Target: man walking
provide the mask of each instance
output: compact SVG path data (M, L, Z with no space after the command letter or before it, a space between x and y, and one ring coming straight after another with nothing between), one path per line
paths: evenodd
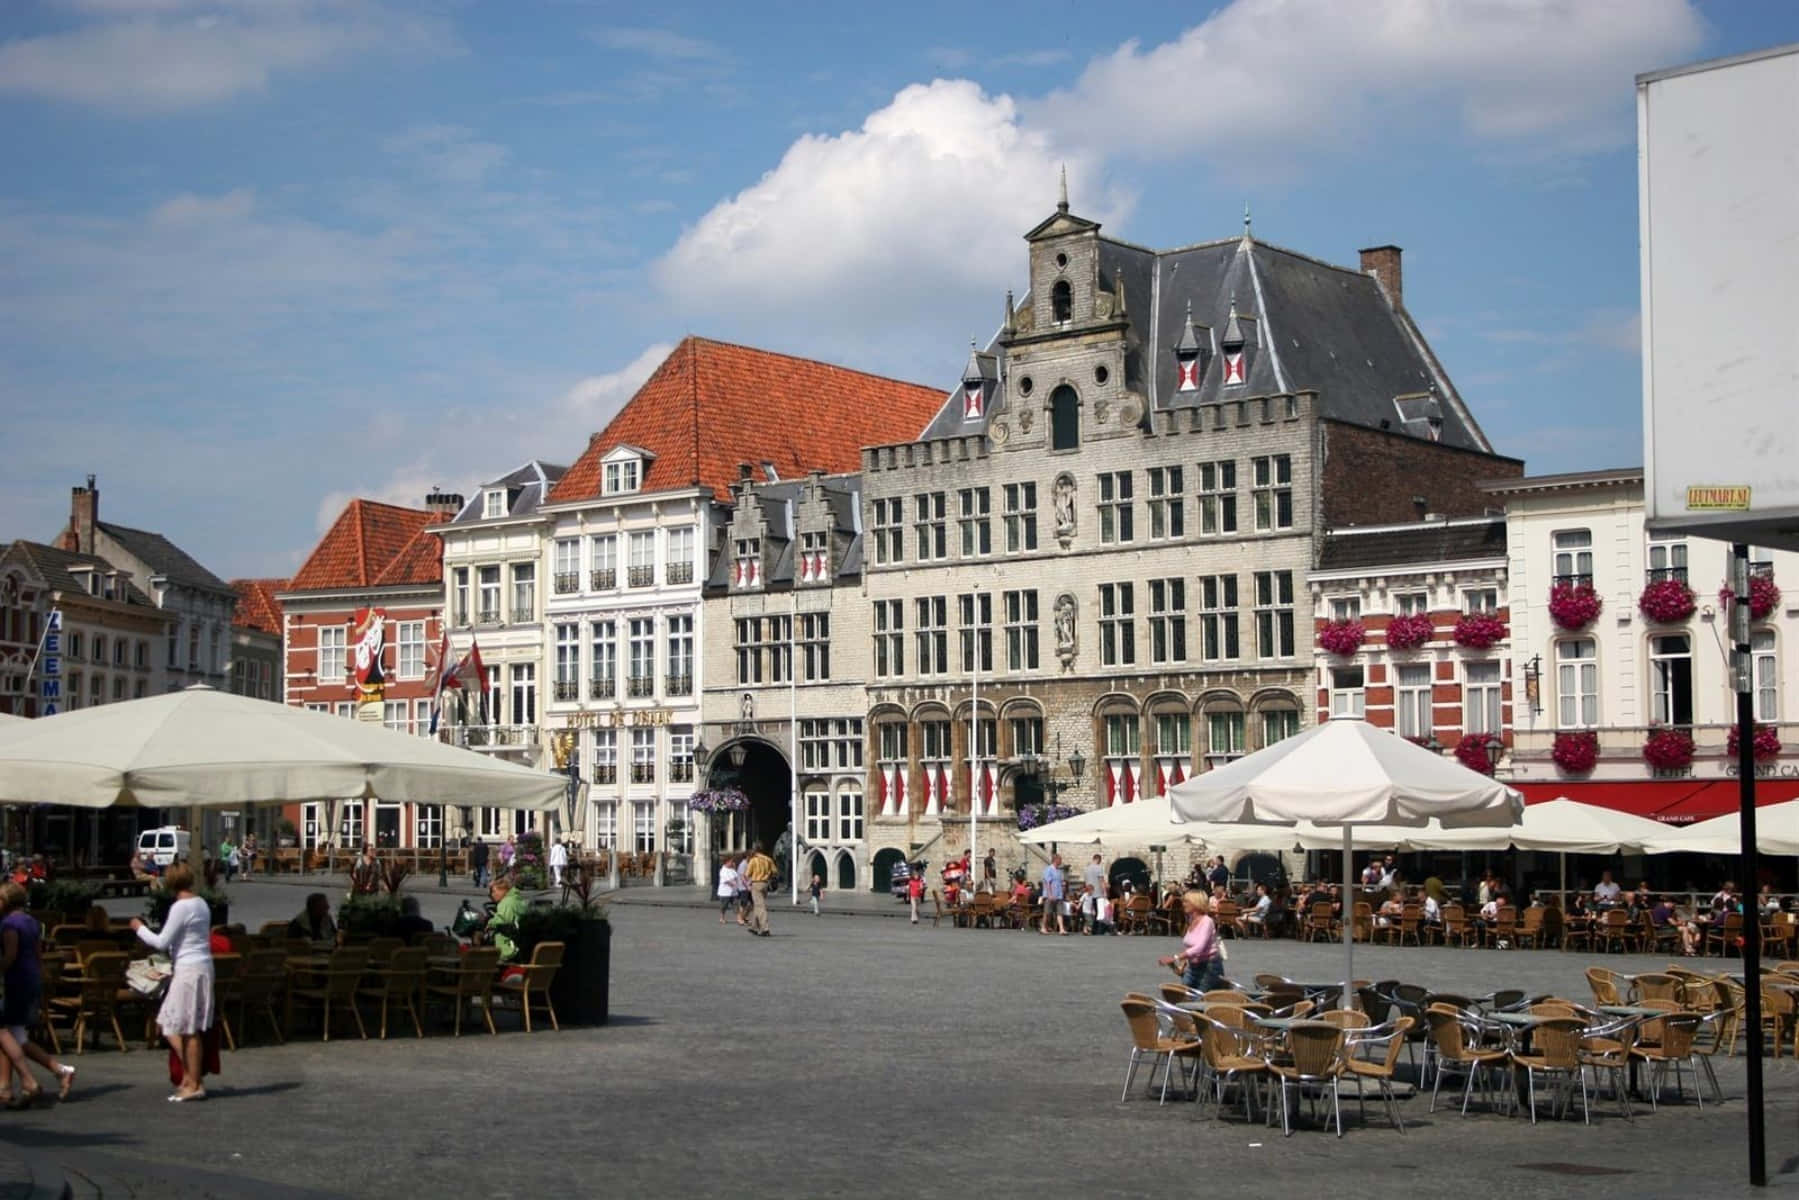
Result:
M1047 936L1050 932L1049 921L1053 912L1060 935L1067 936L1066 920L1062 910L1065 897L1065 880L1061 856L1056 853L1042 871L1042 890L1043 914L1040 933Z
M753 851L743 872L749 883L751 899L751 916L748 928L753 935L765 937L771 936L766 901L766 896L769 884L776 872L776 866L761 844L757 844Z
M551 844L548 854L548 864L551 870L553 886L560 887L563 881L563 873L568 864L568 849L564 841L558 840Z
M489 848L484 841L476 840L470 850L469 860L475 884L478 888L485 887L488 881Z

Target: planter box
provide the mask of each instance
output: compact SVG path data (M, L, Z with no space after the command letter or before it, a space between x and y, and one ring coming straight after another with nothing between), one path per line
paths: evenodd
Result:
M609 1012L609 981L611 926L608 921L581 921L577 935L566 944L563 963L552 983L549 994L561 1024L606 1024Z

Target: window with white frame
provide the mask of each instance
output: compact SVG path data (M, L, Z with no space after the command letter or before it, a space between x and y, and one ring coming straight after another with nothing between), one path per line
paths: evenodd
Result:
M396 645L398 678L410 680L421 679L425 676L426 628L425 621L403 621L398 623Z
M1037 756L1043 753L1043 720L1040 716L1010 717L1010 730L1014 757Z
M507 515L507 491L503 489L488 489L483 496L483 519L498 519Z
M634 839L635 851L640 854L650 853L655 850L655 815L657 806L655 801L644 801L633 804L634 820Z
M823 612L801 613L799 633L799 646L801 653L802 680L806 682L823 682L831 679L830 664L830 614Z
M991 499L990 489L985 487L962 488L958 492L958 522L962 557L986 556L992 552Z
M1428 593L1419 591L1396 593L1393 598L1393 610L1396 616L1421 616L1428 615L1430 611Z
M978 671L988 675L993 671L992 650L993 637L992 594L985 592L959 594L958 601L960 631L961 671L966 672ZM977 642L979 647L979 663L975 666Z
M694 681L694 653L693 616L685 614L678 614L667 617L667 696L686 696L692 694Z
M863 838L864 818L864 799L860 790L845 790L838 794L838 837L840 841L847 842L859 841Z
M1135 663L1134 611L1134 584L1126 582L1099 585L1099 624L1100 657L1102 665L1111 666L1131 665Z
M653 727L634 727L631 731L631 783L636 784L654 783L656 776L656 740L657 730Z
M402 733L410 733L410 702L403 700L388 700L383 702L383 724L386 729Z
M618 582L618 547L617 536L613 534L594 535L590 539L591 564L590 585L593 590L606 591L616 589Z
M451 571L453 623L459 627L466 627L471 623L470 598L470 573L468 567L455 567Z
M346 658L347 628L340 625L327 625L318 627L318 655L317 678L320 684L340 682L347 672Z
M1359 666L1330 667L1330 712L1333 717L1363 717L1365 710L1364 669Z
M655 636L654 618L630 618L627 625L628 681L627 695L634 698L648 697L654 694Z
M921 760L929 762L945 762L952 758L952 726L948 720L924 720L919 722L921 734Z
M1151 539L1179 539L1184 537L1184 471L1180 465L1148 468L1149 496L1148 504L1149 522L1149 535Z
M617 663L617 625L615 619L592 621L589 626L590 658L589 699L609 699L616 695Z
M1115 713L1106 715L1103 720L1105 755L1108 759L1137 759L1141 753L1140 725L1138 716L1134 714Z
M946 493L940 492L920 493L914 495L914 521L916 557L919 561L930 561L942 559L947 556Z
M1098 477L1098 509L1101 543L1106 544L1134 542L1134 511L1132 471L1101 473Z
M510 666L511 698L511 724L525 726L535 725L537 720L537 702L535 668L535 663L515 663Z
M1647 535L1647 561L1649 582L1670 579L1685 583L1688 578L1688 547L1683 533L1663 531L1649 531Z
M1335 597L1328 599L1330 619L1335 622L1343 622L1357 620L1361 617L1361 601L1358 595L1347 597Z
M564 623L555 625L554 698L559 701L578 699L580 680L580 626L575 623Z
M903 772L908 761L909 747L909 726L902 722L887 722L878 726L878 761L889 767L897 767Z
M497 564L477 567L478 599L477 621L482 624L498 624L501 619L501 569Z
M415 734L421 737L435 738L436 731L432 727L432 717L433 701L421 698L414 701L414 718L413 727Z
M902 498L875 498L872 506L873 518L870 528L875 549L875 560L878 564L899 563L903 561L904 530L904 503Z
M1463 727L1465 733L1499 735L1502 731L1502 684L1500 663L1494 662L1466 662L1464 666L1464 716Z
M1185 712L1157 713L1154 718L1156 731L1156 753L1161 756L1187 758L1191 753L1191 715Z
M601 728L593 730L594 746L594 756L591 777L594 785L612 786L618 782L618 737L616 729Z
M1594 728L1599 722L1596 640L1591 638L1559 640L1556 645L1558 727L1564 729Z
M1560 584L1592 585L1593 579L1592 530L1583 528L1555 531L1552 535L1553 559L1553 582Z
M638 490L640 474L640 462L633 457L605 464L605 494L618 494L631 493Z
M691 583L694 575L695 532L693 526L677 526L667 530L667 553L666 570L667 582L672 585Z
M1199 611L1202 659L1209 662L1235 660L1241 656L1238 603L1238 580L1235 574L1199 577Z
M1433 735L1432 668L1429 664L1405 664L1397 667L1395 684L1396 729L1400 736L1415 739L1428 739Z
M1751 632L1751 657L1755 719L1759 722L1777 722L1780 718L1779 691L1779 672L1775 634L1767 630L1759 630Z
M611 799L603 799L594 801L593 814L595 843L599 848L613 849L618 847L618 806L616 801Z
M1491 587L1466 588L1462 592L1464 611L1470 614L1482 614L1493 615L1498 613L1498 589Z
M1264 531L1292 528L1293 518L1291 458L1288 454L1252 457L1252 488L1256 531Z
M1198 464L1199 480L1199 532L1203 537L1234 533L1237 529L1236 460L1220 460Z
M765 617L765 628L767 639L768 680L772 683L787 683L792 677L793 659L792 648L793 619L789 614Z
M536 621L535 586L535 563L520 563L511 565L512 598L511 618L514 623L530 623Z
M655 532L631 532L628 545L629 563L628 587L646 587L654 584Z
M675 725L670 727L669 750L670 769L669 776L671 783L692 783L694 776L693 748L696 741L692 725Z
M557 538L553 544L554 591L558 594L571 594L580 590L580 544L578 538Z
M942 596L917 598L914 605L915 623L916 673L920 675L946 674L950 670L947 649L947 598Z
M1264 659L1292 657L1295 651L1292 571L1265 571L1254 574L1258 649L1259 656Z
M881 678L895 677L904 674L904 612L903 601L894 599L874 602L874 675Z
M1239 710L1221 710L1207 713L1207 725L1208 741L1207 758L1210 765L1216 766L1241 756L1246 752L1244 731L1245 714Z
M1006 484L1003 488L1003 517L1006 535L1006 551L1010 553L1034 551L1037 547L1037 503L1035 482L1026 481Z
M1150 606L1148 618L1151 662L1158 664L1184 663L1187 658L1187 631L1185 601L1185 581L1180 578L1148 580Z
M1687 727L1693 720L1693 664L1691 640L1687 634L1654 636L1650 639L1651 719L1657 723Z
M340 806L340 838L339 845L345 847L359 847L363 844L365 805L362 801L351 801Z
M421 804L415 807L415 847L422 849L435 849L439 847L443 834L443 805Z
M1006 669L1013 672L1037 670L1039 665L1039 616L1038 595L1035 590L1006 591L1002 598L1005 626L1006 654Z
M806 839L811 843L820 844L831 840L831 797L827 791L815 787L807 790L803 797L806 823Z
M1270 709L1262 711L1262 746L1269 746L1299 733L1299 712L1293 709Z

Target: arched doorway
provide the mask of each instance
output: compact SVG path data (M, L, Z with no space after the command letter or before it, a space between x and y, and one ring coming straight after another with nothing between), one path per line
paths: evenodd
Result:
M896 848L888 847L877 851L873 858L871 874L871 890L877 894L891 892L891 875L894 867L905 859L903 852Z
M713 759L707 770L707 786L716 789L733 787L742 791L751 802L747 819L735 825L741 831L735 839L738 844L718 848L729 850L746 850L758 843L771 854L781 834L789 828L791 813L791 776L786 758L770 743L755 738L746 738L723 748ZM733 761L739 748L743 751L741 763Z
M856 885L856 871L854 854L848 851L843 851L838 858L838 870L837 889L845 891L853 890Z
M1125 857L1113 861L1108 870L1108 878L1115 890L1122 894L1124 882L1128 879L1135 890L1147 894L1151 886L1151 877L1148 865L1141 860L1133 857Z
M811 853L807 862L806 875L800 880L802 892L808 887L813 876L817 876L822 882L829 882L830 874L827 861L823 853L815 850Z

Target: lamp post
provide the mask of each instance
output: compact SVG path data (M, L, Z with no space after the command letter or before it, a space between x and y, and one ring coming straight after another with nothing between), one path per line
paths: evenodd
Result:
M1026 769L1048 796L1051 806L1057 805L1062 791L1079 786L1083 777L1086 761L1085 757L1078 749L1067 757L1066 762L1070 776L1067 782L1058 779L1055 773L1056 763L1039 754L1032 754L1027 757ZM1061 757L1061 737L1057 735L1057 757ZM1056 853L1056 843L1051 843L1052 854Z

